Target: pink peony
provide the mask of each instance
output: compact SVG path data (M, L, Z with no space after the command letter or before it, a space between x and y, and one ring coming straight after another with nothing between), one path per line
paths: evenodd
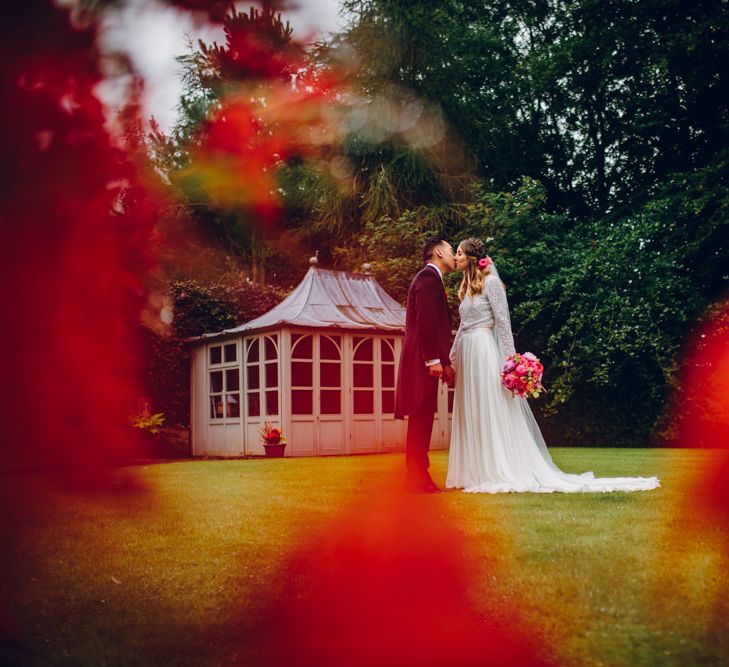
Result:
M509 356L504 364L501 375L502 385L515 396L528 398L538 396L544 389L541 380L543 372L543 366L537 357L530 351L522 354L516 353Z

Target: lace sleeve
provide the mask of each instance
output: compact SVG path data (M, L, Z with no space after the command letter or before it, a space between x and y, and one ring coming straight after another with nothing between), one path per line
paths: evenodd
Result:
M461 320L450 351L449 356L453 368L455 368L458 357L461 339L462 335L463 321Z
M504 287L501 281L497 278L492 276L485 279L485 291L494 316L496 332L500 348L503 354L507 356L515 353L514 341L511 329L508 304Z

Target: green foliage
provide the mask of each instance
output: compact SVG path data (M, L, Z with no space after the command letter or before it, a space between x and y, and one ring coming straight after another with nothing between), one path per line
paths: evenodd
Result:
M147 432L153 435L158 434L160 429L164 424L165 420L164 414L160 412L152 414L144 413L135 416L130 420L131 426L145 432Z
M406 304L409 284L415 274L422 266L422 247L427 237L440 235L447 236L462 223L464 215L463 206L445 205L406 210L396 217L384 216L366 223L364 231L353 244L336 248L335 253L341 264L358 271L363 262L369 262L378 281L388 293L401 303ZM451 283L448 297L453 300L457 291Z
M694 174L676 174L660 185L654 197L633 213L615 214L589 222L571 221L568 217L545 212L546 192L537 182L527 179L515 193L477 193L476 202L469 207L473 222L463 232L491 240L491 251L508 290L518 349L535 351L546 364L545 383L549 390L543 409L548 428L557 423L563 431L560 440L577 443L586 438L609 437L616 444L637 444L656 434L667 399L674 387L681 347L696 318L727 285L722 267L729 256L729 185L725 161Z
M427 234L416 212L407 211L397 219L385 217L376 222L369 222L359 240L359 245L339 248L337 252L344 264L354 268L366 260L371 264L373 274L384 289L400 303L405 304L407 300L407 292L410 281L421 266L420 256L422 247Z
M288 226L295 231L298 239L305 245L322 251L323 257L344 268L356 268L363 260L374 260L375 255L366 256L369 243L367 238L383 219L395 219L409 209L425 210L431 218L431 211L448 207L448 198L433 168L422 155L412 149L390 143L375 144L351 134L343 142L340 153L323 162L299 162L282 166L278 173ZM345 172L339 179L333 175L332 163ZM349 252L353 245L360 248L361 252Z
M571 209L582 216L600 214L632 201L673 173L704 167L727 142L727 101L729 94L729 5L718 0L650 2L583 0L567 3L529 3L501 0L486 2L467 0L345 0L344 5L353 17L343 39L358 52L362 64L359 80L366 95L398 88L441 107L446 119L474 154L481 172L495 190L510 190L526 175L543 182L551 202Z
M421 266L420 251L425 237L439 233L449 238L454 246L471 235L484 239L507 287L518 350L536 352L545 364L546 398L534 403L549 438L572 444L610 441L618 446L642 444L661 434L667 400L675 389L682 345L696 318L726 287L725 263L729 255L729 185L725 160L691 174L675 174L658 187L655 195L632 213L610 214L592 221L579 221L567 213L549 213L547 191L537 180L526 178L514 192L489 192L481 182L473 186L471 201L465 205L411 209L394 218L384 216L367 224L358 244L336 250L344 264L352 267L368 259L378 280L400 303L405 303L410 280ZM447 290L457 323L457 292L460 274L446 275Z

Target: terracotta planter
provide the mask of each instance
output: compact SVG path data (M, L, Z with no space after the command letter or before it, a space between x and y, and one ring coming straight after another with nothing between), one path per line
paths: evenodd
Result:
M279 458L284 457L284 453L286 445L286 443L264 443L265 454L267 458Z

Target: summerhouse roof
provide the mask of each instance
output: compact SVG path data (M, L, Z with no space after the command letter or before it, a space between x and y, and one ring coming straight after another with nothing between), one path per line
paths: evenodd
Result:
M250 333L265 329L278 328L284 326L318 328L334 328L361 330L404 331L406 310L383 289L372 275L329 270L312 265L300 284L280 303L263 315L239 326L216 333L203 334L200 338L209 338L233 334Z

